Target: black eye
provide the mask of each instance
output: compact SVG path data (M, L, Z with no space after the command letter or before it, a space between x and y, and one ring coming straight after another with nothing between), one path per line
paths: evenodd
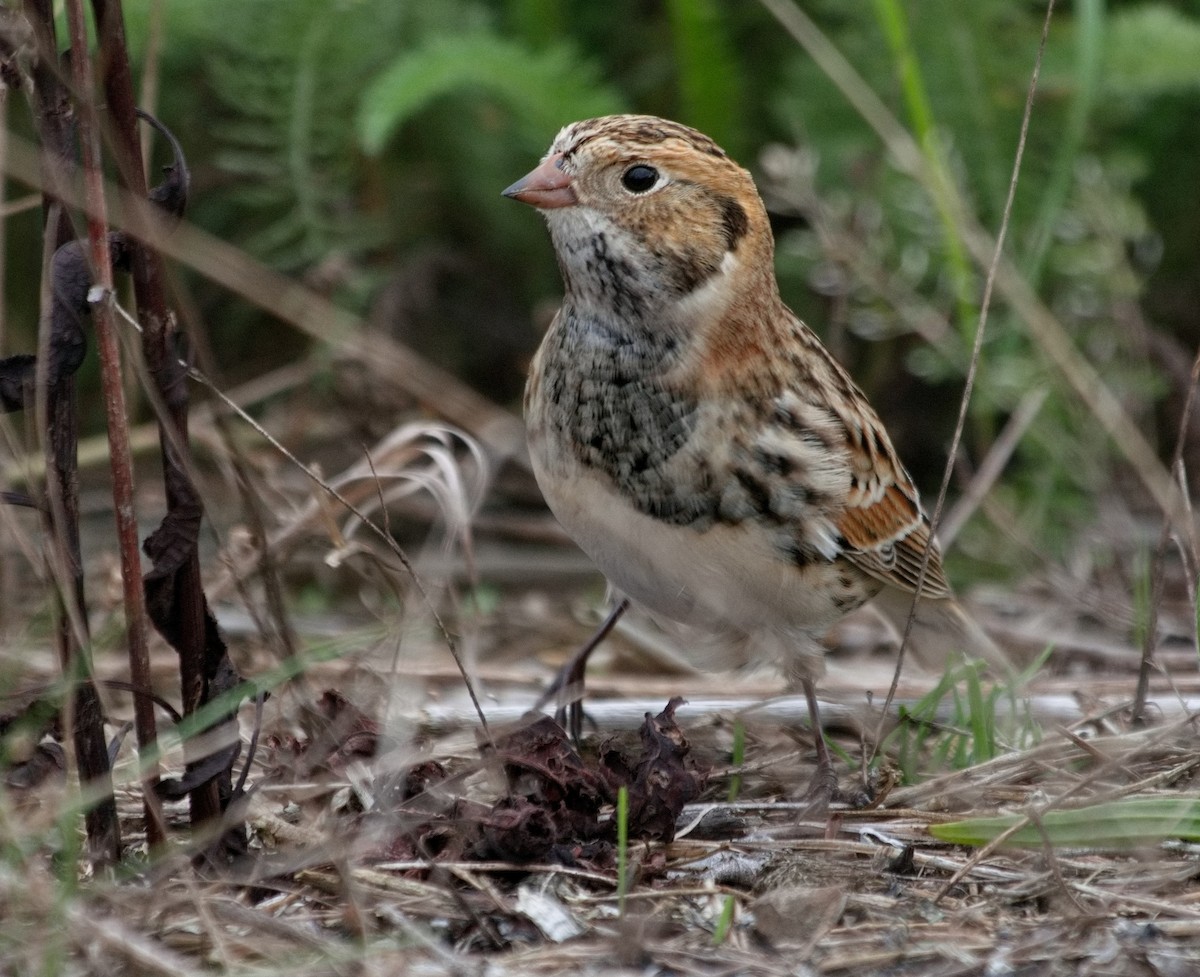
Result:
M632 193L639 194L647 192L657 183L659 175L658 171L652 167L642 164L637 164L625 171L621 178L623 185Z

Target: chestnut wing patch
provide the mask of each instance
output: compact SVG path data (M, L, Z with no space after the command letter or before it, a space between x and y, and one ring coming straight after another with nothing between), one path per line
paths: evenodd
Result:
M915 592L925 551L930 543L929 523L914 498L897 485L892 483L875 503L847 509L836 524L848 545L843 557L871 576L906 590ZM940 552L935 542L932 548L922 590L922 596L936 598L950 597L950 588L943 571Z
M935 598L950 597L951 591L942 567L940 551L935 541L931 542L929 522L921 506L916 488L899 460L882 424L863 399L842 416L846 426L851 468L855 476L846 507L837 520L838 529L847 543L846 559L868 574L890 585L910 591L916 590L925 551L929 550L928 565L922 587L922 596Z

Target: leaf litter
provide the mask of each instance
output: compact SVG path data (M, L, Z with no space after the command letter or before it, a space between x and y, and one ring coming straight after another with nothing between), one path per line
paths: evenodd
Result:
M192 864L196 848L185 843L147 859L130 744L120 745L118 799L131 877L88 878L64 891L60 817L65 772L60 762L22 767L51 749L58 732L14 706L3 720L28 727L26 754L7 758L3 831L16 855L0 862L0 974L37 972L54 946L64 974L598 974L1088 974L1173 975L1200 972L1200 847L1169 827L1130 846L1103 845L1103 824L1122 815L1121 803L1174 803L1197 794L1198 750L1191 705L1200 686L1176 640L1184 613L1165 614L1164 670L1153 681L1150 726L1131 727L1125 713L1137 651L1085 612L1077 627L1040 588L1010 594L995 624L1053 616L1064 653L1023 694L1041 713L1041 742L999 737L1000 754L957 770L938 765L932 743L956 734L953 714L921 713L915 776L902 786L883 768L858 773L873 722L857 719L865 692L887 686L891 661L849 621L825 684L846 791L875 806L834 806L827 819L809 820L791 794L808 780L805 716L775 694L774 677L683 675L645 664L645 636L629 629L614 639L590 684L589 708L601 729L614 729L610 705L641 717L628 731L571 741L552 719L536 715L501 728L494 717L534 698L549 676L545 663L529 668L531 641L572 643L583 630L569 613L579 595L509 586L504 599L459 608L459 624L491 718L490 738L456 702L463 682L429 629L407 625L399 640L364 627L304 669L304 681L273 690L240 814L248 828L249 857L225 873ZM629 790L627 892L619 886L615 796L621 785ZM1008 819L976 830L972 848L944 838L952 824L993 817ZM486 533L477 533L474 555L480 577L500 576ZM1020 821L1028 847L995 844L998 832ZM730 760L736 725L744 727L746 762L735 769ZM1057 811L1072 818L1074 836L1055 838ZM237 714L245 741L256 720L248 704ZM182 825L185 802L169 802L167 816ZM296 558L305 559L300 537L286 536ZM231 646L254 647L253 634Z

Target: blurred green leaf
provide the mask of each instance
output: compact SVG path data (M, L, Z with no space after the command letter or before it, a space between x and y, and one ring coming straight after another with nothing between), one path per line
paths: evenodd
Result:
M467 36L434 38L422 46L404 53L379 75L362 96L358 118L358 135L365 152L377 155L400 126L439 97L466 88L481 88L510 107L525 127L547 138L563 125L576 120L619 111L623 105L619 96L600 81L597 73L572 47L561 44L534 51L522 44L484 32Z
M1109 37L1102 80L1105 88L1114 95L1125 97L1145 97L1173 91L1200 90L1200 20L1188 17L1172 7L1162 4L1147 4L1122 10L1113 14L1109 26Z
M680 99L683 121L707 133L736 157L740 155L743 148L738 107L741 86L739 65L722 14L721 5L713 0L670 0L667 5L675 51Z

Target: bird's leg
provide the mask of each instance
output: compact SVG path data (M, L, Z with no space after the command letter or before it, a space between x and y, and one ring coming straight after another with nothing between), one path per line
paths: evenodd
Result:
M815 744L817 760L816 770L805 793L800 800L810 803L810 813L820 816L824 813L837 791L837 780L830 752L823 733L814 683L811 679L802 678L801 682L804 690Z
M573 740L577 743L582 735L584 678L587 663L591 655L613 629L630 604L627 598L621 598L589 640L564 664L546 690L535 704L534 709L539 711L553 698L557 698L555 719L567 728Z

